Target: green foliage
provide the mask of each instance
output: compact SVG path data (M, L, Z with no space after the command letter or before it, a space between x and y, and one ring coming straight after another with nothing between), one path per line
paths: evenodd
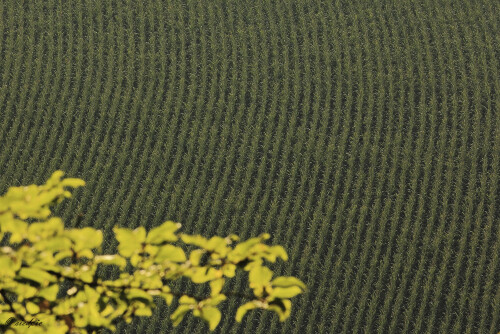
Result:
M132 229L114 227L115 236L119 243L118 254L99 254L103 238L101 231L88 227L80 229L65 229L62 219L51 216L50 206L72 195L65 187L78 187L86 184L82 180L71 178L61 179L63 172L57 170L43 186L11 187L0 200L0 236L6 245L0 249L0 324L6 324L11 319L27 322L37 320L38 326L4 326L7 333L47 333L94 333L100 328L115 330L117 322L123 320L130 323L134 316L151 316L155 303L154 296L163 298L168 305L172 305L174 297L179 297L177 309L170 315L174 326L178 325L189 312L207 322L210 330L215 329L222 316L217 306L227 298L223 291L226 279L234 277L237 269L248 272L249 285L254 294L245 297L251 299L237 310L236 320L240 322L247 311L257 308L272 310L278 314L281 322L290 316L291 298L305 291L305 284L295 277L273 277L273 272L264 265L264 261L275 262L278 257L287 261L286 251L280 246L270 246L262 243L270 237L266 234L232 245L240 239L234 234L224 238L217 236L207 239L199 235L176 234L181 224L168 221L148 232L142 227ZM171 282L182 277L188 278L195 283L208 283L211 291L209 296L190 296L172 291L170 287ZM104 280L95 275L99 265L115 265L122 271L116 280ZM188 256L181 244L190 246Z

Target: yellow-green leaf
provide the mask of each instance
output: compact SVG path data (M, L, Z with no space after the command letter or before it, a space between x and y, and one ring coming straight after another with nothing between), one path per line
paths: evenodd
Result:
M67 186L71 187L76 188L76 187L85 186L85 181L81 179L77 178L66 178L61 181L61 185L63 186Z
M83 271L77 272L77 275L80 279L81 280L86 283L90 283L94 280L94 276L95 270L90 270L88 271Z
M57 297L58 291L59 293L59 288L58 284L54 284L40 290L38 294L40 297L44 298L49 301L55 301Z
M24 267L19 270L18 275L19 277L27 279L38 283L43 286L47 286L49 283L58 281L57 280L57 278L53 275L52 275L41 269L37 268Z
M178 238L174 233L181 227L181 223L176 223L172 221L166 221L161 225L153 229L148 233L147 237L146 242L153 244L160 244L164 242L173 242L178 240Z
M151 307L145 306L143 307L137 308L134 313L137 316L151 316L152 314L152 312Z
M270 303L268 309L274 311L278 313L280 322L284 321L290 316L291 312L291 301L287 299L278 299Z
M221 291L223 287L225 282L224 278L219 278L221 279L217 279L210 282L211 294L212 297L218 295Z
M71 239L74 244L74 251L79 252L84 249L89 249L98 248L102 243L103 238L101 230L97 230L89 227L87 227L80 229L71 229L66 231L66 235Z
M182 305L182 304L178 306L178 307L172 314L170 317L173 323L174 328L175 327L178 326L183 319L184 315L191 310L191 307L188 305Z
M181 234L181 238L184 243L189 244L195 245L201 248L206 249L207 249L208 241L208 240L200 235L193 235Z
M39 251L44 251L57 252L65 250L70 250L72 245L71 241L67 238L62 236L55 236L57 237L52 237L41 240L35 243L34 244L33 248Z
M58 262L66 258L71 257L73 253L72 252L71 250L64 250L59 252L54 256L54 260L57 262Z
M47 186L51 187L54 186L61 182L60 181L61 178L64 174L64 172L60 170L55 170L49 178L46 183L46 187Z
M223 275L230 278L234 277L235 275L236 266L233 264L229 264L231 263L227 264L226 264L221 268L223 272Z
M127 263L125 259L119 255L117 254L113 254L115 255L99 255L94 257L94 260L96 264L103 263L101 264L112 265L116 265L120 267L121 269L125 268L125 267Z
M184 295L179 298L179 303L181 304L196 305L198 303L195 298L187 296L188 295Z
M0 222L0 230L5 233L6 231L11 233L10 240L9 238L10 243L18 243L22 241L27 235L28 231L28 224L21 220L12 218L8 218L4 219Z
M263 286L269 283L271 280L273 273L269 268L262 266L256 266L250 271L249 276L250 287L256 287Z
M162 246L161 246L158 252L155 257L155 261L158 263L162 263L162 262L167 260L173 262L185 262L187 259L185 254L183 250L179 247L174 246L169 244L166 245Z
M230 249L227 247L227 243L226 239L218 236L215 236L209 239L206 245L206 249L210 251L214 251L218 253L222 256L226 255Z
M40 309L38 305L32 302L27 302L26 305L26 310L31 314L35 314L39 313Z
M245 314L250 310L254 309L258 307L254 300L250 302L248 302L242 305L238 308L236 313L236 317L235 317L237 322L241 322Z
M206 252L205 250L201 249L197 249L190 252L189 260L193 266L198 266L200 263L201 258Z
M217 274L218 270L210 267L211 268L203 267L197 267L193 268L190 268L192 269L184 274L189 276L193 282L198 284L207 282L217 278L219 278Z
M212 306L205 306L207 307L203 307L200 311L200 317L209 323L209 330L213 331L219 323L221 319L221 313L216 307Z
M276 278L270 283L275 287L286 287L297 286L304 290L306 289L306 286L302 281L295 277L291 276L281 276Z
M140 250L144 241L145 241L146 233L145 229L142 226L132 231L132 230L125 228L121 228L115 227L114 230L116 238L119 243L118 250L120 254L125 257L130 257L136 252Z
M227 299L227 297L226 296L222 294L219 294L203 301L205 304L215 306L222 302L223 301Z
M1 267L0 274L0 278L3 277L11 277L11 278L15 277L16 272L20 267L21 263L20 262L16 264L9 256L0 256L0 269Z
M286 261L288 260L288 256L287 253L283 247L279 245L274 245L276 246L270 246L268 252L277 257L279 257L283 260Z
M94 254L91 249L85 248L78 251L77 252L77 256L80 258L85 258L92 259L94 256Z
M288 287L277 287L273 288L272 293L270 294L272 297L281 298L291 298L303 292L303 291L300 287L296 286L292 286Z
M64 226L63 221L57 217L53 217L44 222L33 223L29 226L28 231L28 238L30 241L34 241L43 239L57 235L61 234L64 230Z
M15 293L18 297L18 301L20 302L24 299L30 298L36 295L38 291L36 288L30 285L26 284L19 283L8 289L9 290Z
M144 299L150 302L153 300L153 297L149 294L143 290L135 288L131 288L126 291L127 298L130 300L135 299Z
M163 297L167 305L171 305L171 304L173 300L173 295L169 293L161 293L160 296Z

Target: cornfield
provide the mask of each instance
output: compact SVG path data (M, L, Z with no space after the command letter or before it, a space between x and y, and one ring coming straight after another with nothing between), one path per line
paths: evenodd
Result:
M226 300L218 333L491 333L500 332L500 3L492 0L464 1L445 0L433 1L298 1L242 0L182 1L0 0L0 193L10 186L43 182L57 168L88 183L55 209L69 227L96 226L111 238L113 226L153 228L167 219L182 222L184 231L208 236L235 233L245 238L269 231L272 244L282 244L291 259L272 268L280 275L293 275L302 279L309 289L294 302L291 318L282 324L272 312L251 311L240 324L233 319L239 301ZM208 326L191 315L173 329L166 304L160 304L153 316L118 326L118 333L207 333ZM241 279L229 287L236 291L243 287ZM198 289L180 282L177 288ZM108 252L117 244L107 243Z

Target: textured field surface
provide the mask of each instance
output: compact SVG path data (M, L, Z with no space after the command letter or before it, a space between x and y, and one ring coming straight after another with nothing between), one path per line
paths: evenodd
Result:
M113 225L151 228L168 219L182 222L184 231L207 235L236 233L247 238L266 231L289 251L290 261L274 266L280 275L296 275L306 282L310 291L294 300L292 317L282 324L273 313L251 312L240 325L233 320L239 301L226 301L218 333L493 333L500 331L500 55L499 2L494 0L464 1L289 1L253 0L169 1L5 0L0 2L0 192L12 185L42 183L56 168L86 180L88 185L56 209L69 226L104 228L110 238ZM161 304L155 315L118 328L118 333L207 333L208 326L189 315L179 328L173 329L167 316L173 311ZM230 291L241 288L242 279L229 286ZM111 251L117 244L107 243L106 250Z

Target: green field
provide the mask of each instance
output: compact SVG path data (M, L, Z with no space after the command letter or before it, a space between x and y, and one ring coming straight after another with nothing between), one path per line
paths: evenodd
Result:
M167 219L183 223L183 231L211 236L235 233L245 238L269 231L272 243L284 245L291 259L272 267L280 275L295 275L308 284L308 292L293 299L292 317L282 324L273 312L251 311L239 325L233 318L240 300L229 300L222 304L223 317L216 333L497 333L500 329L500 2L494 0L384 1L304 1L238 0L186 1L0 0L0 194L12 185L42 183L57 168L88 183L55 209L69 226L103 228L107 240L113 240L112 226L157 226ZM190 315L174 330L168 317L172 311L162 303L153 315L118 327L118 333L207 333L208 325ZM242 279L228 287L234 291L244 287ZM117 244L108 242L105 251L112 251Z

